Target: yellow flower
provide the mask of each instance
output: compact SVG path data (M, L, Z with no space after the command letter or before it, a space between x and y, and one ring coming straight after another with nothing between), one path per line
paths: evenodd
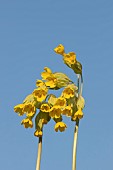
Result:
M53 76L53 74L50 68L46 67L44 67L44 69L45 71L41 73L41 78L42 76L43 80L47 80L49 78Z
M30 118L26 118L22 120L21 123L23 126L24 124L24 128L30 128L28 127L32 128L33 127L33 123L31 119Z
M76 54L73 52L69 52L71 53L65 54L63 55L63 59L65 64L66 64L70 67L72 67L70 66L76 63Z
M54 75L50 69L51 68L45 67L44 69L45 71L41 73L42 79L47 81L45 83L45 84L47 87L54 88L56 85L56 77L55 79Z
M43 87L40 87L34 90L33 93L34 97L36 98L38 102L42 102L44 99L45 101L45 99L47 95L48 90L45 86L41 86Z
M24 110L23 109L25 105L23 104L19 104L14 107L14 111L17 113L20 113L17 115L22 116L24 114Z
M57 99L55 103L55 105L60 106L58 107L64 108L66 105L66 99L62 97L61 97L57 98Z
M46 103L45 103L41 105L40 110L43 112L49 112L50 110L50 106Z
M67 127L65 123L63 122L60 122L56 123L56 124L54 128L57 133L59 129L60 132L66 131L65 130Z
M69 86L68 86L63 90L62 94L64 98L68 99L72 97L74 97L74 89Z
M71 106L66 106L63 111L62 114L66 115L67 116L72 116L72 110Z
M63 54L65 53L64 48L65 47L61 44L59 44L55 49L54 47L54 51L58 54L64 55Z
M44 86L46 84L41 80L37 80L36 82L36 86L39 87Z
M27 117L32 117L36 112L36 106L35 108L34 104L30 103L25 103L24 112L26 113Z
M60 106L53 106L50 110L49 116L52 118L60 118L61 114L62 111Z
M36 130L34 133L34 136L39 137L41 137L43 134L44 133L40 130Z
M50 88L52 88L56 87L56 81L57 81L55 77L51 76L53 77L49 77L45 83L46 86Z
M78 118L79 119L83 118L83 114L82 109L80 109L76 112L75 113L72 119L75 120Z

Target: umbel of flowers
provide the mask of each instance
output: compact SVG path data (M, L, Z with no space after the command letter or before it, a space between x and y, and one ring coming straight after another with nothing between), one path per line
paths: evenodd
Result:
M73 121L75 121L79 120L84 117L83 116L83 112L82 111L84 107L84 98L80 95L79 94L79 88L66 74L58 72L53 73L51 69L47 67L45 67L43 72L41 74L42 79L36 81L36 87L30 95L28 95L22 103L17 105L14 107L14 111L20 116L26 115L24 116L26 116L21 122L21 123L24 127L25 128L33 128L33 126L35 126L35 130L34 134L37 138L43 135L43 128L51 119L54 120L55 124L54 128L57 133L58 131L62 132L66 130L67 126L63 121L63 116L65 116L69 118ZM60 44L54 50L56 53L62 55L64 63L76 73L82 75L82 65L78 62L76 58L76 54L73 52L65 53L64 46ZM57 97L53 94L51 94L51 90L57 90L61 89L62 87L62 91L59 97Z

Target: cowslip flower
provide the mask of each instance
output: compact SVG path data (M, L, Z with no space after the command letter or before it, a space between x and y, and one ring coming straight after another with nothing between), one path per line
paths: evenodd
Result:
M46 99L47 94L48 90L45 86L42 86L36 89L34 89L33 93L32 93L38 102L41 102Z
M83 114L82 109L80 109L76 112L75 113L72 118L73 121L74 119L74 121L78 119L82 119L83 118Z
M41 104L40 110L43 112L49 112L50 111L50 107L49 104L45 103L43 104Z
M54 51L58 54L63 55L65 53L64 46L61 44L59 44L55 49L54 47Z
M54 105L56 106L54 106L50 109L49 116L52 118L60 118L62 111L60 106Z
M41 137L43 134L44 133L40 130L36 130L34 133L34 136L39 137Z
M24 113L24 106L26 105L22 104L19 104L14 107L14 111L17 113L20 113L17 115L22 116Z
M63 90L62 95L64 98L68 99L75 96L73 95L75 94L74 91L74 89L69 86L68 86Z
M63 110L62 114L67 116L68 117L72 116L72 107L70 106L66 106Z
M44 86L46 84L41 80L37 80L36 82L36 86L39 87Z
M62 97L61 97L57 98L57 99L55 103L55 105L60 107L63 108L66 106L66 99Z
M36 111L36 108L33 103L25 103L24 109L23 109L27 116L27 117L31 117L35 115Z
M64 130L68 127L67 126L64 122L60 122L56 123L54 128L57 133L59 129L60 132L66 131Z
M64 54L63 57L64 62L67 66L71 67L72 65L76 63L76 54L73 52L69 52L68 54Z
M32 128L33 127L33 123L31 119L30 118L26 118L22 120L21 123L23 126L24 124L24 128L30 128L28 127Z

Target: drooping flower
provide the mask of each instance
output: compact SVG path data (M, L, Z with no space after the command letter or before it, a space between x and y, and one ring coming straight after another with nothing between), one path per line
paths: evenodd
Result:
M72 120L76 121L76 119L82 119L83 118L83 114L82 109L80 109L76 112L75 113L72 118Z
M22 116L24 113L24 106L26 105L22 104L19 104L14 107L14 111L17 113L20 113L17 115Z
M52 118L60 118L62 111L60 106L55 105L50 109L49 116Z
M40 130L36 130L34 133L34 136L39 137L41 137L43 134L44 133Z
M64 62L67 66L71 67L72 65L76 63L76 54L73 52L69 52L68 54L64 54L63 57Z
M41 80L37 80L36 82L36 86L39 87L44 86L46 84Z
M63 90L62 94L64 98L68 99L75 96L73 95L75 94L74 91L74 89L69 86L68 86Z
M60 132L66 131L64 130L68 127L67 126L64 122L60 122L56 123L54 128L57 133L59 129Z
M50 111L50 107L49 104L45 103L43 104L41 104L40 110L43 112L49 112Z
M45 80L45 85L48 87L52 88L56 87L56 78L55 78L53 73L52 72L50 68L46 67L44 69L45 71L41 73L42 79Z
M55 49L54 47L54 51L58 54L63 55L65 53L64 46L61 44L59 44Z
M33 94L36 99L38 102L42 102L44 99L45 101L45 99L47 95L48 89L44 86L42 86L38 88L33 91Z
M66 99L62 97L61 97L57 98L57 99L55 103L55 105L60 107L63 108L66 106Z
M36 111L36 108L33 103L25 103L24 112L26 113L27 117L31 117L35 115Z
M33 123L31 119L30 118L26 118L22 120L21 123L23 126L24 124L24 128L32 128L33 127Z
M69 104L69 106L66 106L63 110L62 114L63 114L69 117L72 116L72 108Z

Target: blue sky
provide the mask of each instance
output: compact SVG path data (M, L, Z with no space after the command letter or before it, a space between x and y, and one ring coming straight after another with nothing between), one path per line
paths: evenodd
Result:
M77 58L83 65L84 87L83 92L86 102L86 106L84 110L84 119L82 119L80 123L77 154L77 170L100 170L113 169L113 114L113 101L112 96L113 78L113 0L97 0L93 1L89 0L82 1L56 0L58 1L49 0L43 1L37 0L21 0L17 1L11 0L0 0L0 68L0 75L1 79L0 88L0 108L1 112L0 131L0 169L3 170L31 170L35 169L36 158L37 154L37 147L38 139L33 136L34 129L25 129L20 124L22 118L17 116L17 114L12 110L15 105L22 102L26 95L30 94L35 87L35 81L40 78L40 73L46 65L54 71L63 72L67 74L72 80L76 81L76 77L72 71L64 65L60 56L55 54L53 50L60 42L65 46L66 52L73 51L77 53ZM41 170L61 170L63 169L67 170L71 169L71 161L74 124L67 119L65 121L68 127L65 133L54 133L54 122L51 121L44 129L43 150L42 157Z

